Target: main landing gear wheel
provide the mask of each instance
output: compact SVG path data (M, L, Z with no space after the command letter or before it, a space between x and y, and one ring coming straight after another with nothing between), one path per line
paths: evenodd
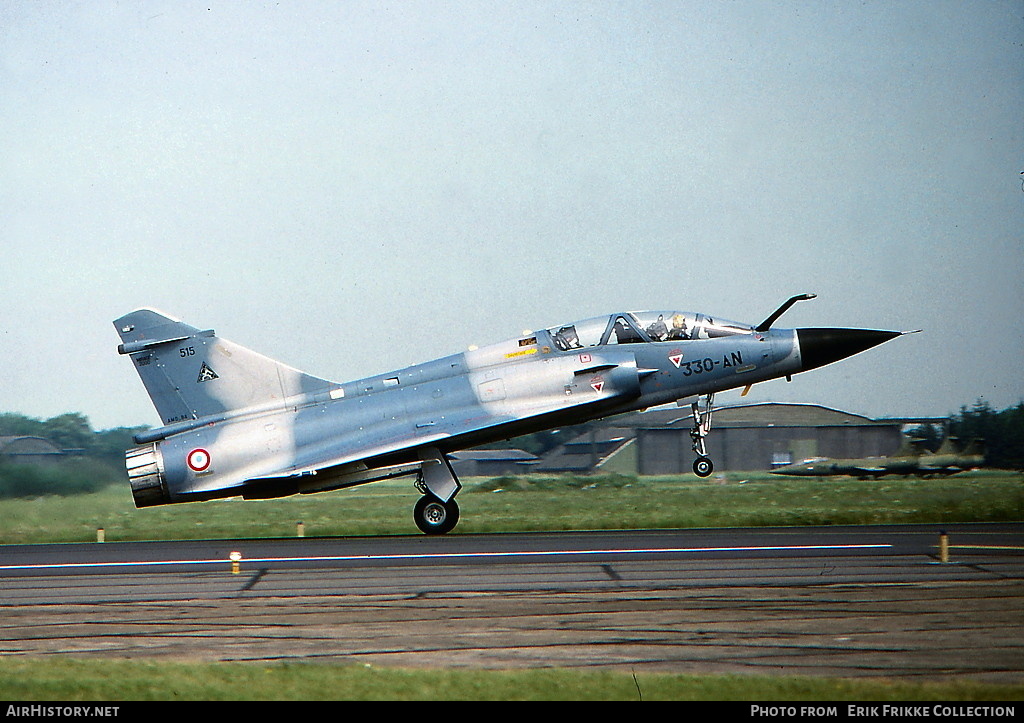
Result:
M694 460L692 467L695 474L700 477L709 477L712 473L714 468L711 458L703 457Z
M429 494L420 498L414 509L414 519L417 526L422 532L428 535L436 535L445 534L455 527L459 519L459 507L454 499L445 502L434 496Z

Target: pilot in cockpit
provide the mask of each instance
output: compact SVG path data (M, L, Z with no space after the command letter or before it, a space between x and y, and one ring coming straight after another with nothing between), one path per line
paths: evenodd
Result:
M686 340L690 338L687 329L686 321L684 315L678 313L673 315L672 320L672 328L669 332L667 338L670 340Z

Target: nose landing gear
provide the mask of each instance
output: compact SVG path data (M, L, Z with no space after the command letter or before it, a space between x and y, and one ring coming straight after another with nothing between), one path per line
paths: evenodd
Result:
M707 477L711 475L714 469L713 461L707 456L705 439L711 428L714 394L710 393L698 399L691 404L693 423L690 433L693 451L699 456L694 461L692 467L695 474L700 477Z

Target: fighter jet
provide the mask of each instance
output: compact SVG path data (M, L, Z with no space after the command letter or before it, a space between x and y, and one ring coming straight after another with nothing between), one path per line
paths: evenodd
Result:
M917 469L920 452L914 440L904 437L899 448L893 455L885 457L841 458L813 457L794 464L784 466L771 470L771 474L805 477L841 476L852 476L862 479L875 479L888 475L910 475Z
M400 476L412 476L422 496L415 505L414 521L426 535L450 532L460 517L455 497L461 488L447 454L505 438L673 402L692 405L694 472L705 477L714 471L703 442L711 427L714 393L817 368L881 344L904 332L837 328L773 329L772 325L791 305L814 295L793 296L757 327L697 313L678 311L620 312L530 332L499 343L355 381L337 383L302 372L152 309L138 309L113 322L121 340L118 351L132 361L164 425L135 436L136 447L125 452L128 475L136 507L234 497L261 499L339 489Z
M813 458L772 470L773 474L810 477L833 476L852 476L861 479L875 479L889 475L926 477L947 476L982 466L984 459L980 440L975 440L962 451L957 450L952 438L947 438L935 453L923 452L915 446L911 440L905 440L898 451L893 456L852 459Z

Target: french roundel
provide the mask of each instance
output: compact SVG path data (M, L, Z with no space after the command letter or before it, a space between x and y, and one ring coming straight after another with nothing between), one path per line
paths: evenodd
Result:
M188 455L186 460L190 469L197 472L202 472L209 468L211 461L210 454L204 449L199 448L191 451Z

